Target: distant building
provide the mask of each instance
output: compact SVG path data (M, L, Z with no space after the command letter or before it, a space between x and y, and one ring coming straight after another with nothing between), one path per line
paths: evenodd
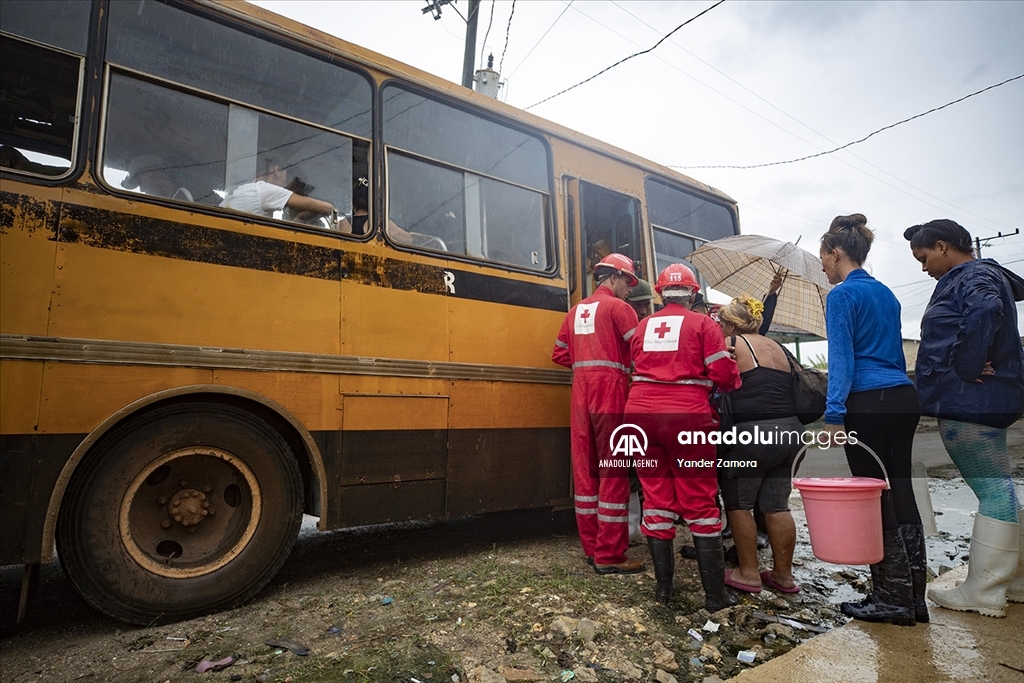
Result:
M907 374L912 378L914 377L914 369L920 344L920 340L907 339L903 339L902 342L903 351L906 363Z

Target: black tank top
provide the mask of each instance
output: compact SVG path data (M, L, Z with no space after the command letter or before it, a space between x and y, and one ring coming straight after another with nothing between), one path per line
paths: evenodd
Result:
M740 336L747 345L755 364L754 368L741 373L742 386L729 394L735 423L767 419L779 419L796 415L792 397L792 377L789 372L760 366L752 347L746 339Z

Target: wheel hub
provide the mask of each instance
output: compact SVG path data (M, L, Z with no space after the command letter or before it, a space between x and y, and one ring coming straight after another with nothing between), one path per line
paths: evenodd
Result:
M185 578L208 574L227 564L240 554L256 533L262 506L260 488L254 474L244 461L228 451L209 447L190 447L166 453L147 464L133 479L122 497L119 518L119 529L123 545L134 561L153 574L174 578Z
M214 512L205 493L193 488L186 488L175 493L167 503L168 516L174 521L190 531L194 531L194 527Z

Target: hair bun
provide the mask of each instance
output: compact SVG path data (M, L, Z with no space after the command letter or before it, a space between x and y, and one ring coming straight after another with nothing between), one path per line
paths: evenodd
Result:
M907 228L903 234L904 239L908 241L912 240L914 236L923 229L924 225L916 225Z
M844 216L836 216L830 226L830 232L852 231L856 231L866 227L867 221L866 217L862 214L858 213Z

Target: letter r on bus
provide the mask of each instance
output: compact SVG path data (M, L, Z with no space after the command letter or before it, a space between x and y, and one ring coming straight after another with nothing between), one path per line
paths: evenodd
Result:
M455 285L455 274L451 271L444 271L444 283L449 294L456 294Z

